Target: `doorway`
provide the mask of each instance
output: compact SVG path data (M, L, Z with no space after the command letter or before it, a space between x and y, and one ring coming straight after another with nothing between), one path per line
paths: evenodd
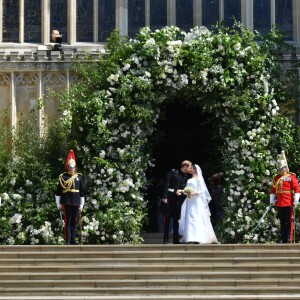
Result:
M204 178L207 182L209 177L218 169L219 162L217 158L219 157L218 152L220 141L217 136L215 128L212 124L213 116L202 112L199 107L188 107L183 103L173 103L175 102L166 105L164 113L165 117L161 121L154 137L153 156L155 160L155 168L149 173L150 185L147 192L148 204L148 223L145 229L148 232L162 232L162 216L159 205L162 193L163 183L165 177L168 171L173 168L179 168L182 161L186 159L198 164L202 170Z

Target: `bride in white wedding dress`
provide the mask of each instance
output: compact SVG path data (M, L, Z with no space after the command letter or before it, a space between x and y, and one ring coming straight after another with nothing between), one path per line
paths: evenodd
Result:
M210 218L210 212L208 204L211 200L211 197L208 190L202 175L202 171L198 165L193 165L191 169L192 178L187 181L186 189L178 191L178 193L186 193L187 196L182 206L181 211L181 217L179 221L179 234L182 235L181 243L218 243Z

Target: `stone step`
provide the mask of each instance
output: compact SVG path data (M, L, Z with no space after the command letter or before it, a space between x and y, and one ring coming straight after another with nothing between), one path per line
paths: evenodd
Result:
M138 272L134 272L129 269L125 272L81 272L74 272L70 273L64 272L57 273L53 272L48 273L46 272L41 273L37 272L13 273L6 273L4 272L0 273L0 282L4 282L6 280L109 280L139 280L162 279L166 279L175 280L180 279L184 280L199 279L208 279L212 280L227 279L251 279L260 280L264 278L277 280L282 278L291 279L300 279L300 271L295 271L291 270L287 271L255 271L251 272L247 271L232 271L192 272L188 271L184 272L152 272L146 271Z
M129 264L131 265L136 264L159 265L163 264L167 265L172 264L238 264L243 264L247 263L260 264L278 264L278 257L258 257L254 256L234 257L202 257L198 256L190 257L134 257L106 258L89 257L73 258L37 258L33 253L32 258L0 258L0 266L4 267L17 265L20 266L43 266L45 267L59 264L68 265L105 265L116 264L120 265ZM300 264L300 256L296 257L280 257L280 264Z
M292 270L295 272L300 272L300 264L285 264L281 263L275 264L267 264L261 263L259 264L254 261L253 263L233 264L225 264L221 263L217 264L213 263L193 264L149 264L100 264L96 265L92 264L84 265L56 265L40 266L36 265L20 266L5 266L5 268L0 268L0 279L3 273L43 273L44 271L48 273L62 273L95 272L104 272L108 273L115 272L119 273L129 271L138 273L141 272L176 272L180 273L187 272L219 272L224 271L241 272L264 271L284 271L288 272Z
M24 251L21 247L19 252L15 251L9 252L0 252L0 259L4 260L7 259L64 259L93 258L148 258L168 258L172 257L174 258L187 257L187 252L189 258L202 257L202 258L217 257L230 257L234 258L241 257L263 257L267 258L274 257L272 258L289 257L299 257L299 249L273 248L254 249L246 248L243 250L219 249L217 244L213 250L201 246L203 245L197 245L185 246L184 248L176 247L176 245L165 245L164 249L142 250L136 250L134 249L126 251L119 251L119 247L114 250L108 251L102 251L101 245L97 247L98 251L90 251L84 246L69 252L69 247L65 246L57 252L44 250L40 252L30 251Z
M133 299L145 300L160 299L200 299L205 300L228 299L249 299L253 300L274 299L282 300L295 299L300 299L300 244L270 245L172 245L119 245L45 246L0 246L0 300L5 300L48 299L90 300L95 299L118 300Z
M294 295L289 295L282 293L284 294L270 295L256 295L252 294L244 295L185 295L159 295L159 297L156 295L145 295L141 296L129 295L121 295L87 296L67 296L69 295L59 296L52 295L50 296L33 296L35 295L27 296L0 296L0 300L156 300L160 299L165 300L298 300L300 299L298 294Z
M193 287L200 287L216 286L220 287L224 286L231 287L244 287L256 285L257 286L280 287L291 286L300 286L300 278L294 279L283 278L275 279L266 278L254 279L212 279L189 279L188 281L184 279L180 279L172 280L167 278L165 279L134 279L130 280L126 279L122 280L65 280L3 280L0 284L0 288L25 288L23 287L32 288L38 287L41 288L48 288L53 287L57 288L72 287L83 287L87 288L98 287L107 287L105 288L118 287L175 287L182 288Z
M45 252L49 253L52 252L56 253L65 252L74 252L77 254L80 252L106 252L110 253L131 252L148 252L159 251L164 252L165 250L169 252L172 251L178 252L179 251L188 251L198 249L208 251L232 251L230 252L241 251L263 253L271 250L278 254L282 253L285 250L291 251L299 254L299 244L226 244L175 244L177 245L169 244L165 245L161 244L160 245L152 244L143 244L139 245L67 245L11 245L0 245L0 255L7 253L11 254L30 253L42 254Z
M270 286L260 287L253 286L249 287L230 287L224 286L218 287L216 286L200 287L189 286L188 289L175 287L132 287L102 288L98 287L88 288L80 287L46 288L35 287L34 289L30 288L17 288L13 287L9 288L0 288L0 292L2 296L7 295L12 296L16 296L20 295L24 296L37 295L42 295L46 296L53 295L59 296L64 295L73 296L100 295L141 295L139 296L148 295L192 295L206 294L215 295L227 295L238 294L243 295L247 294L264 295L289 294L300 294L300 287L291 286L279 287Z

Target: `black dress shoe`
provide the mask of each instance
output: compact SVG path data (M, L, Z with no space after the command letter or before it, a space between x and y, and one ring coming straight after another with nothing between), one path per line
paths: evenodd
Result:
M179 244L179 236L177 235L173 235L173 244Z
M163 244L169 244L169 240L168 239L164 239Z

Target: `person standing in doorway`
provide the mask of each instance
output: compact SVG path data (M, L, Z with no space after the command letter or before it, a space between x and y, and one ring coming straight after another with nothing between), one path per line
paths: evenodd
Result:
M56 203L59 210L63 211L64 215L64 219L65 225L64 231L65 243L69 245L75 245L79 243L76 241L77 223L79 214L82 212L85 200L84 195L84 188L82 175L76 171L76 163L74 151L70 150L65 163L65 170L67 171L59 175L59 181L57 185L57 190L55 196Z
M211 200L209 204L210 206L212 223L215 224L222 219L223 211L222 213L221 201L223 193L224 188L222 182L223 176L224 176L223 172L218 172L209 178L210 185L209 187L209 191L211 196Z
M177 195L177 190L181 190L186 186L187 181L190 177L190 171L192 164L189 160L184 160L181 164L180 169L173 169L168 172L164 182L162 202L165 207L164 210L164 232L163 243L168 245L169 241L169 231L170 219L173 218L173 244L179 244L179 237L178 228L179 226L178 221L180 218L181 206L185 199L187 195Z

